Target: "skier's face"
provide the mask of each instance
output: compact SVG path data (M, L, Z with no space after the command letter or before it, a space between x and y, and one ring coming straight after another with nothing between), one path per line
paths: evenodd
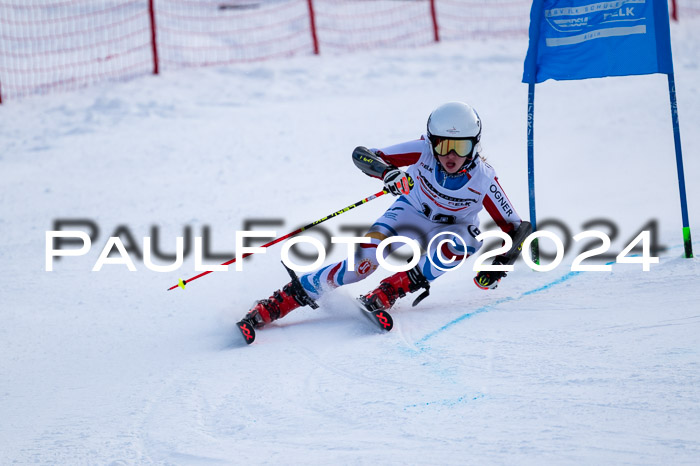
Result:
M451 151L446 155L439 155L439 160L443 169L449 174L453 174L460 170L466 161L466 157L461 157L456 154L455 151Z

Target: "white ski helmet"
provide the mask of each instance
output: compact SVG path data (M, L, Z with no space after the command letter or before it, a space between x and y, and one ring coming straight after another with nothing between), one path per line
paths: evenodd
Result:
M464 144L459 144L458 156L473 158L474 150L480 139L481 129L481 121L476 111L470 105L456 101L446 103L438 107L430 114L427 124L427 132L435 155L445 155L449 152L439 153L442 146L447 150L448 145L441 146L440 141L465 140ZM450 143L449 148L454 150L454 145Z

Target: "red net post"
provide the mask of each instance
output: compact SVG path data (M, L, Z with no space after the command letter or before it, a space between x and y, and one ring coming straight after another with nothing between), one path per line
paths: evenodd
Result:
M319 47L317 34L316 27L315 15L313 5L313 0L308 0L309 15L312 38L313 44L314 54L319 55Z
M678 21L677 7L677 3L676 0L671 0L671 19L675 20L673 21Z
M159 72L158 54L157 47L157 32L155 18L154 4L154 0L149 0L149 12L151 32L151 42L153 58L153 74L157 75Z
M438 24L436 8L435 4L436 0L430 0L430 8L433 25L434 33L434 38L435 42L439 42L440 38L439 37L439 28Z

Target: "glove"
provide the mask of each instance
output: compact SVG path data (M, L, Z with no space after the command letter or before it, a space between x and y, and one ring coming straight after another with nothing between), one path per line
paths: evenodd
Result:
M394 196L398 196L404 194L408 195L413 184L413 180L403 171L397 168L392 168L386 172L383 178L385 189Z
M495 289L499 285L500 279L506 276L506 272L502 271L481 271L477 273L474 279L476 286L484 290Z
M476 286L484 290L496 289L501 279L508 274L504 271L479 271L473 280ZM506 263L506 259L502 256L498 256L493 260L492 265L502 265Z

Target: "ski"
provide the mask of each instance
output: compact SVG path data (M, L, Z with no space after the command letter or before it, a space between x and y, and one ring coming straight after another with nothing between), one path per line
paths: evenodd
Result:
M393 328L393 319L389 313L385 310L373 310L370 304L363 300L362 296L356 299L356 302L362 314L382 330L388 332Z
M393 326L393 319L387 311L383 310L372 310L370 306L362 301L362 297L355 299L358 308L362 314L381 330L388 332L392 330ZM236 324L246 344L249 345L255 341L256 333L253 325L248 319L243 319Z
M236 324L244 339L247 345L249 345L254 342L256 336L254 327L250 321L244 319Z

